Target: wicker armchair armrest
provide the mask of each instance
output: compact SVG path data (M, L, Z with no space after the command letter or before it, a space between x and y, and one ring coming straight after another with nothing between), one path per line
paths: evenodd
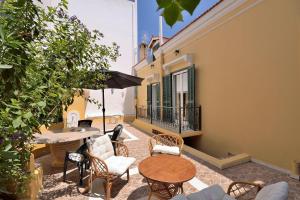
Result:
M91 174L93 174L97 177L108 177L110 175L108 169L108 168L105 162L103 161L105 160L100 159L100 158L93 155L89 152L87 152L88 157L89 156L92 167Z
M129 156L129 152L128 147L124 144L116 141L112 141L112 142L115 146L116 154L117 156L121 156L128 157Z
M263 184L252 182L236 181L238 182L232 182L229 186L227 192L227 194L236 197L234 198L238 198L245 195L251 191L255 190L256 188L255 195L262 189L263 186L261 185Z
M153 148L155 144L155 140L153 138L149 138L149 145L148 143L150 155L152 155Z

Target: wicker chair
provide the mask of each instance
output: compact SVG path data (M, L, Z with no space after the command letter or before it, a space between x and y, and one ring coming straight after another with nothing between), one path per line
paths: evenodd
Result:
M262 188L263 187L262 184L253 182L249 182L237 181L239 182L234 182L230 184L227 190L227 194L237 199L245 197L244 199L253 199L253 196L257 196L256 195Z
M152 137L149 141L149 151L151 156L153 156L155 154L161 154L159 153L167 154L178 155L180 157L184 142L182 138L180 136L168 134L160 134Z
M134 163L136 159L131 157L128 157L129 155L128 149L126 145L114 141L110 141L109 135L105 135L99 138L103 139L102 144L101 150L104 145L106 149L105 152L102 151L99 156L99 151L94 151L92 145L88 143L89 145L89 150L87 153L90 158L91 167L90 176L90 180L88 184L88 188L90 188L91 184L95 179L99 178L104 179L105 197L106 200L110 199L111 193L111 188L113 183L115 179L121 176L126 173L127 175L127 179L129 182L129 167ZM112 143L114 143L116 148L116 157L114 154Z
M261 183L243 182L238 182L233 182L228 188L227 192L226 194L220 185L213 185L206 188L198 192L192 193L186 196L183 194L177 195L170 200L188 200L203 199L207 199L208 196L210 199L221 200L279 200L288 200L288 182L279 182L274 184L268 185L263 187Z

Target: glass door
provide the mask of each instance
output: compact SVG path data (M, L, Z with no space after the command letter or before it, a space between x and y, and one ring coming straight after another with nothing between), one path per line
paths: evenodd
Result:
M172 88L173 92L172 102L174 106L173 113L174 119L178 122L180 116L182 123L187 123L186 116L187 118L187 109L186 111L188 100L188 79L187 70L184 70L177 73L173 74L172 80L173 80ZM186 125L185 124L181 124L184 125Z
M160 119L160 87L159 83L156 83L151 85L152 89L151 90L151 97L152 115L153 119L158 120Z

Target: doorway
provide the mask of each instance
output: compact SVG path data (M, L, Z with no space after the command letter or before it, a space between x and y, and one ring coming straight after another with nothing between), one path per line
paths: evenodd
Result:
M174 119L177 121L181 118L181 122L188 123L187 117L188 97L188 74L187 70L183 70L172 75L172 82L173 80L172 87L172 104L174 105L173 112Z

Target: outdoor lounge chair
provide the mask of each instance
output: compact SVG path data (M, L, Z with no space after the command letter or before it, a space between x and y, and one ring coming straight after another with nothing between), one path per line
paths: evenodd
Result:
M81 186L83 182L82 180L83 178L83 174L86 169L89 168L89 159L86 153L86 152L88 148L86 143L86 139L84 139L84 144L80 146L76 152L73 152L67 151L65 156L64 165L63 180L66 181L66 173L68 166L68 162L75 163L77 165L80 176L79 186L80 184ZM92 123L92 120L79 120L78 123L78 127L91 127Z
M181 194L174 197L170 200L228 200L233 200L243 198L248 193L256 189L255 193L256 197L249 199L260 200L288 200L288 184L285 182L280 182L263 187L260 184L243 182L233 182L229 187L226 194L223 189L218 185L213 185L198 192L185 196Z
M79 120L78 123L78 127L91 127L93 120Z
M81 128L87 127L91 127L92 125L93 120L79 120L78 123L78 127L83 127ZM82 142L86 143L86 138L82 140L84 141ZM89 140L90 138L91 137L88 138Z
M74 152L67 151L65 157L64 164L63 181L66 181L66 173L68 166L68 162L75 163L76 163L80 176L79 186L80 185L82 185L83 181L83 174L85 170L89 167L89 159L87 153L88 148L86 143L85 143L79 147L79 149Z
M113 141L118 141L118 139L121 134L123 129L123 125L122 124L118 124L113 130L105 131L105 135L106 134L108 134L110 138L112 142ZM109 134L107 133L112 133L114 134Z
M116 142L120 142L118 141L123 129L123 125L119 124L112 130L106 131L105 134L108 134L109 138L110 136L111 141ZM114 151L116 156L115 143L112 143L113 145ZM113 133L111 134L108 133Z
M149 147L150 155L159 154L161 153L166 154L176 155L180 156L181 154L182 148L184 143L183 139L179 136L171 134L160 134L152 137L149 141Z
M88 145L88 154L90 158L91 166L91 171L89 185L88 187L90 187L93 180L97 178L105 179L105 187L106 199L110 199L111 193L111 189L113 181L117 178L122 176L123 174L127 173L127 179L129 182L129 167L137 160L132 157L128 157L129 154L128 149L124 144L112 141L111 140L108 135L105 135L100 137L89 140ZM114 151L112 143L115 143L116 149L116 156L114 155Z

